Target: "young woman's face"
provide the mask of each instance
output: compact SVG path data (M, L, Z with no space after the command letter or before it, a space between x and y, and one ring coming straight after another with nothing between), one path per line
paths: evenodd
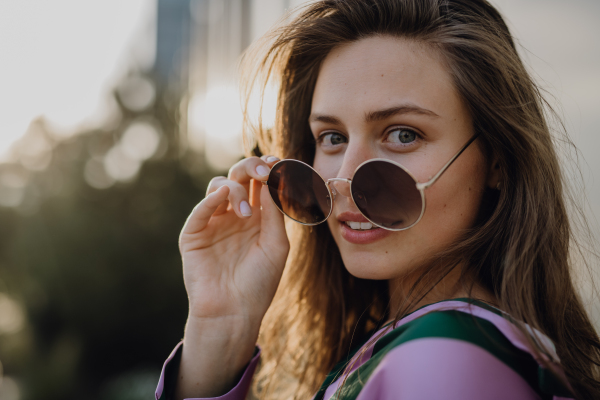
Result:
M311 130L317 142L314 168L326 179L337 177L350 178L361 163L372 158L384 158L403 164L421 183L429 180L473 135L472 121L468 112L458 95L444 66L434 52L414 42L391 37L371 37L336 48L325 59L318 76L309 119ZM373 230L354 230L347 222L366 222L348 195L348 190L341 185L332 214L327 222L349 272L355 276L367 279L387 279L402 278L432 254L445 248L474 224L480 205L484 189L489 180L487 162L476 140L450 167L433 186L425 190L426 209L421 221L408 230L393 232L377 228Z

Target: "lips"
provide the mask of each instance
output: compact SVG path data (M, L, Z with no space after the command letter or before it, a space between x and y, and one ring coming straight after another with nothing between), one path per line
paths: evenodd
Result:
M340 214L336 218L338 221L342 238L353 244L367 244L375 242L388 236L393 232L373 226L362 214L347 211ZM359 223L360 230L352 228L357 227ZM370 229L364 229L368 226L373 227Z
M362 214L354 212L346 211L341 213L336 217L338 221L343 222L347 221L362 222L369 222Z

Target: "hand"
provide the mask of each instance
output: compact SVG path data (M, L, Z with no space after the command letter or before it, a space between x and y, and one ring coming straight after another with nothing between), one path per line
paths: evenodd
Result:
M179 239L179 246L183 261L184 280L190 303L189 318L201 320L237 319L246 321L257 330L273 298L281 277L289 249L282 213L276 208L271 199L267 187L259 182L266 180L270 168L278 159L264 156L260 159L253 157L242 160L231 168L227 177L216 177L209 184L206 198L195 207L184 226Z

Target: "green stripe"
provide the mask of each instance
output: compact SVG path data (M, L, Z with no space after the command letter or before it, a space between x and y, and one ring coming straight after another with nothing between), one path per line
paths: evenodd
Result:
M391 332L376 343L373 354L385 353L402 344L413 340L425 338L443 338L461 340L479 346L493 355L516 372L528 382L533 389L537 391L537 363L530 354L518 349L498 330L494 324L484 319L456 310L448 310L434 312L425 315Z
M383 328L391 324L391 322L380 327L375 328L370 334L366 335L367 339L352 348L347 355L335 365L327 376L314 398L314 400L322 400L329 385L335 381L340 376L347 364L361 347L364 346L374 333ZM454 299L448 299L433 303L427 304L405 315L403 319L422 309L439 303L450 301L461 301L466 303L473 304L499 315L503 314L497 309L490 306L483 302L469 298L456 298Z
M393 349L412 340L427 338L444 338L460 340L479 346L493 355L520 375L542 399L551 397L541 392L538 386L538 365L531 355L514 347L498 329L489 321L455 310L435 311L418 318L395 329L381 338L375 345L372 358L365 363L349 376L338 398L347 400L356 398L367 380L384 357L388 353Z
M552 395L556 395L568 397L570 393L550 371L541 368L530 354L515 347L491 322L457 310L445 310L428 313L391 331L378 340L374 347L372 357L348 377L337 398L345 400L355 399L372 373L386 354L394 348L409 341L424 338L447 338L465 341L478 346L489 352L520 375L542 399L551 399ZM328 376L316 395L315 400L322 399L328 386L340 376L349 361L364 344L357 346L342 360L336 365ZM506 317L502 312L480 301L466 298L450 299L476 305L501 316Z

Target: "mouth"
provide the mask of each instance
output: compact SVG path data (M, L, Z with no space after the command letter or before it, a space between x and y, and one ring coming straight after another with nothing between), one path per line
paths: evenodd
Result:
M369 244L383 239L391 234L392 232L375 226L369 222L345 221L339 221L340 230L342 238L346 241L353 244Z
M347 225L350 229L357 231L362 231L374 229L380 229L372 224L373 223L367 222L346 221L342 222Z

